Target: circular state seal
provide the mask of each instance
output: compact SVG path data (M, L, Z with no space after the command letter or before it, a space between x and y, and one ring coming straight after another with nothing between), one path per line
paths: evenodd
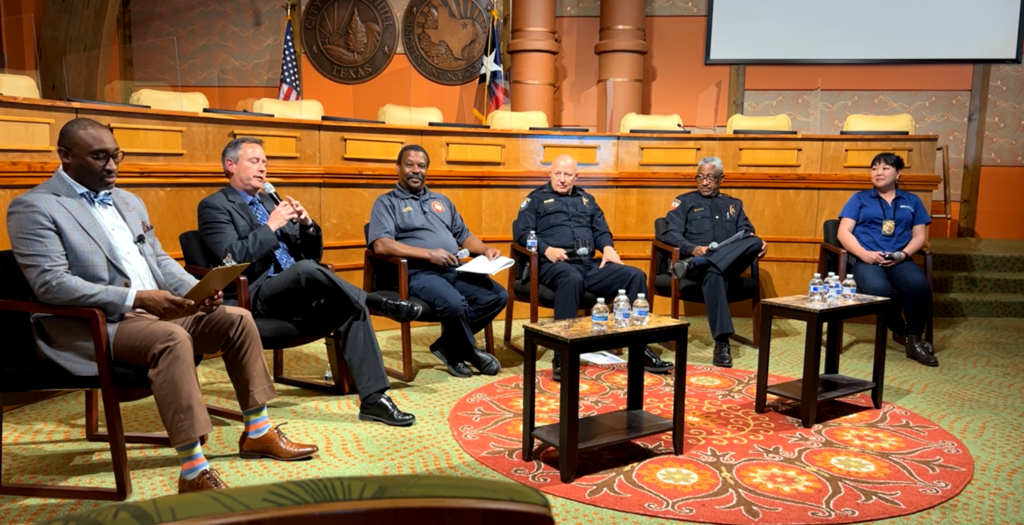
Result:
M302 17L302 44L308 58L318 72L334 81L345 84L356 84L368 81L383 72L394 56L398 41L398 31L395 11L388 0L310 0Z
M489 32L492 5L487 0L410 0L403 19L402 36L407 58L420 73L438 83L449 85L463 84L477 79L482 66Z

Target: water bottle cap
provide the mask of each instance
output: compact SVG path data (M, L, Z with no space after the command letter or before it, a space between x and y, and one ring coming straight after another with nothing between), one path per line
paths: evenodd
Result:
M637 296L639 298L645 298L645 294L643 293L638 293Z
M828 276L834 276L835 274L835 272L828 272Z
M621 294L625 294L626 290L625 289L621 289L617 291L619 292L617 293Z
M603 298L597 298L597 302L599 303L603 303L605 302L605 298L601 297Z
M821 276L821 274L819 273L815 273L812 275L816 278L820 278Z
M535 234L535 231L532 231L531 229L530 234Z
M851 279L853 278L853 274L847 274L846 277L847 279Z

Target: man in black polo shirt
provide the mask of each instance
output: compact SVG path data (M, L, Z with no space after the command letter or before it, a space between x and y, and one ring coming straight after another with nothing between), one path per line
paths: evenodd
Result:
M398 182L395 189L378 197L372 209L368 234L368 244L378 254L409 259L409 293L428 303L441 320L443 334L430 347L431 352L443 362L454 377L467 378L472 374L466 362L484 374L495 375L500 371L500 364L496 358L476 348L474 335L485 327L497 316L507 303L507 292L487 275L471 274L456 271L460 246L473 255L485 255L492 260L501 255L499 251L488 246L469 231L452 202L443 195L431 191L424 185L430 158L420 145L407 145L400 150L397 161Z

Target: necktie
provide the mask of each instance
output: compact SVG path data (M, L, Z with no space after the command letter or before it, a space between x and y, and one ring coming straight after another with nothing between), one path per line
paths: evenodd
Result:
M714 242L721 242L727 239L729 235L728 234L725 225L726 218L721 207L720 200L720 196L716 195L711 198L710 208L712 213L712 222L714 238Z
M277 263L280 267L281 272L291 267L295 262L294 258L291 256L286 245L279 239L278 248L274 251ZM250 207L257 218L261 226L265 224L269 219L269 215L266 209L259 200L259 198L253 198L250 202Z
M112 193L108 191L97 194L90 191L86 191L79 194L92 205L100 204L107 206L113 206L112 197Z

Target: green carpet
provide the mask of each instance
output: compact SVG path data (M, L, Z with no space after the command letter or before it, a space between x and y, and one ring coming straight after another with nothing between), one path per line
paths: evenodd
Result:
M896 524L979 523L1024 523L1024 471L1019 466L1020 435L1024 435L1024 344L1024 319L982 319L936 319L936 345L940 368L927 368L905 358L901 349L890 342L884 398L939 424L965 442L976 461L975 478L961 495L945 504L917 514L885 521ZM283 430L296 440L318 443L323 451L313 461L296 463L239 460L235 454L241 425L218 420L205 450L212 463L234 487L280 480L327 476L431 473L494 479L504 479L463 452L450 433L447 416L456 399L494 379L481 376L465 379L451 378L425 348L438 332L437 327L414 329L415 359L422 369L413 384L393 383L392 395L400 407L416 414L420 423L406 430L356 421L357 400L352 396L340 398L289 387L279 387L280 397L271 403L271 419L276 423L288 421ZM84 442L83 395L76 392L4 414L4 479L8 481L43 481L79 485L98 481L112 484L109 459L102 446ZM173 493L179 468L172 449L133 444L129 452L135 500ZM0 523L28 523L109 504L105 502L31 499L0 497ZM800 322L777 321L773 330L772 373L783 375L800 375L804 327ZM551 497L557 523L675 523L670 521L605 510ZM870 377L872 326L846 324L842 370L851 376ZM199 367L208 402L234 408L233 393L218 359ZM139 431L161 430L151 398L123 406L127 429ZM322 344L288 351L288 369L306 370L309 375L322 375L325 363ZM690 363L710 363L712 343L705 318L693 318L689 348ZM498 378L522 371L521 357L501 347L497 353L505 368ZM735 367L756 370L756 350L734 345ZM399 358L399 335L396 331L378 333L387 359ZM738 319L737 331L750 333L749 319ZM495 322L495 334L502 334L502 323Z

